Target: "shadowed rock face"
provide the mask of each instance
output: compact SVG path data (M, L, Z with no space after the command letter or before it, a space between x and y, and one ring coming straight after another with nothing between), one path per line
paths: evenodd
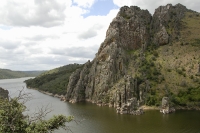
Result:
M150 86L149 80L144 76L143 81L139 80L137 77L133 77L127 74L129 69L127 64L135 59L131 57L126 52L141 49L140 57L142 63L143 59L143 53L148 45L150 45L153 43L159 45L163 45L168 43L173 40L172 34L178 36L179 22L184 15L184 13L187 9L179 4L175 6L170 5L162 6L155 10L155 15L154 13L153 18L150 13L146 10L142 10L138 7L134 6L128 7L126 6L122 7L117 15L110 24L110 25L107 31L105 40L101 45L95 58L90 62L89 60L82 69L77 70L71 75L67 89L66 100L72 102L89 101L101 105L107 104L107 105L116 107L119 113L132 113L136 110L142 105L143 105L146 99L147 91L149 90ZM174 30L173 32L168 33L168 29L175 26L178 31ZM168 22L172 21L170 25L168 27Z
M7 98L8 100L8 94L9 94L8 90L4 90L4 89L0 87L0 98Z

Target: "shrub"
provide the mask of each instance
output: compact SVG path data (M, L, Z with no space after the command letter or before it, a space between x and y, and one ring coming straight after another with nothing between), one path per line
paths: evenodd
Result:
M15 98L11 98L10 100L6 99L0 99L0 132L3 133L44 133L51 132L61 127L67 129L65 123L68 122L72 121L73 117L71 116L68 117L61 115L54 116L54 117L48 120L44 120L44 116L49 112L45 112L48 110L43 110L41 109L38 113L34 114L35 117L33 118L23 114L23 113L26 109L26 107L24 104L27 99L26 95L20 95L19 97Z

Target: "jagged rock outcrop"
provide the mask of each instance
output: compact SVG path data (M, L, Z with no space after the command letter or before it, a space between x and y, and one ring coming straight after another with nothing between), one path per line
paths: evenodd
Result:
M106 34L106 38L104 42L102 43L98 52L98 54L100 54L102 50L113 43L117 45L117 47L119 47L128 50L134 50L143 47L145 48L148 45L150 37L149 32L151 17L150 13L146 10L142 10L138 7L134 6L129 7L125 6L121 8L120 9L120 10L116 17L114 18L109 27Z
M161 113L166 114L173 112L175 112L175 109L172 107L170 107L170 101L169 97L163 97L162 99L162 103L160 111Z
M165 6L161 6L156 9L154 14L153 17L151 25L152 26L151 30L151 34L153 38L152 42L156 44L157 45L163 45L167 44L175 39L179 39L178 38L180 35L180 31L179 33L181 26L181 20L184 16L184 14L188 9L184 6L180 4L178 4L174 6L171 5L173 4L169 4Z
M82 70L78 70L72 74L68 86L67 93L66 97L68 101L77 102L86 99L89 101L97 102L101 102L102 98L107 91L119 80L126 75L126 65L129 59L128 59L124 50L134 50L142 47L145 48L149 41L149 28L151 20L151 14L146 10L142 10L138 7L132 6L130 8L125 6L121 8L119 12L110 25L108 30L106 34L106 39L101 45L97 54L96 55L95 59L91 62L86 63L84 68Z
M150 97L147 94L150 89L150 82L147 74L143 67L144 62L146 62L144 52L148 46L153 44L164 45L173 41L179 34L180 22L184 15L184 13L187 9L183 6L179 4L173 6L169 4L169 5L159 7L153 16L146 10L142 10L138 7L134 6L128 7L126 6L122 7L117 15L110 24L110 25L107 31L105 40L101 45L93 61L85 63L84 67L75 71L71 76L69 82L67 89L66 100L72 102L89 101L101 105L108 105L116 108L117 112L122 114L126 113L131 114L142 114L143 112L140 106L145 104ZM149 65L154 66L153 73L158 75L157 68L159 68L159 63L157 66L150 62ZM135 51L135 50L141 49L139 55L130 56L129 52ZM129 68L130 65L135 67L133 70ZM156 77L162 77L162 74Z
M0 98L7 98L8 100L8 94L9 94L8 90L4 90L4 89L0 87Z

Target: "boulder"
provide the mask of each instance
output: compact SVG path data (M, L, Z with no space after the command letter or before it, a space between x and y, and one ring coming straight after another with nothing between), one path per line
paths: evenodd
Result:
M170 103L170 99L167 97L163 97L162 99L162 103L160 111L161 113L166 114L173 112L175 112L175 108L171 107L170 106L169 101Z

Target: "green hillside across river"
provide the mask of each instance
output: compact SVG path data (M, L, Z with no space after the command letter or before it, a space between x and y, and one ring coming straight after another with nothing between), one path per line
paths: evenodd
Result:
M44 72L46 71L15 71L7 69L0 69L0 79L10 79L15 78L30 77L35 77L39 75Z
M32 88L37 89L43 91L49 92L55 94L60 94L58 95L65 94L66 94L67 87L69 79L70 76L72 72L73 72L77 69L82 67L82 65L76 64L71 64L64 66L47 71L43 73L37 77L33 79L26 80L25 83L28 85L26 86Z

